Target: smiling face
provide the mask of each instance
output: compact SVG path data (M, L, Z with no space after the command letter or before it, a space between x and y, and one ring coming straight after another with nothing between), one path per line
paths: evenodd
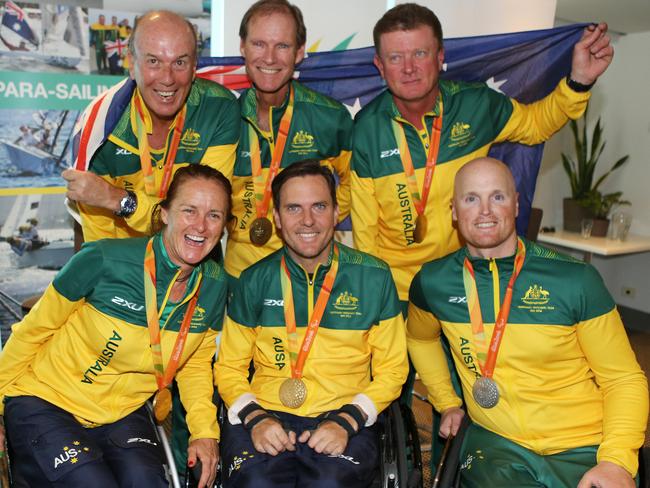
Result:
M217 182L203 178L191 178L181 184L178 188L174 198L167 209L161 207L161 218L165 226L163 233L163 241L168 254L173 263L179 266L184 270L189 271L204 259L220 240L227 218L229 201L228 196L223 186Z
M189 25L180 17L163 12L142 18L136 28L134 53L129 52L129 70L131 78L135 80L141 95L152 117L154 123L169 123L181 109L190 91L195 72L196 62L196 48L193 35Z
M518 195L515 189L515 183L509 169L502 162L489 158L483 158L472 161L460 169L456 177L452 205L452 217L457 223L459 232L465 240L468 249L471 255L487 258L496 258L510 256L515 252L517 240L515 221L518 211Z
M296 65L303 59L305 46L296 46L296 27L293 17L287 13L276 12L269 14L261 14L252 17L248 23L246 38L240 41L240 51L245 60L246 72L259 93L266 95L274 96L278 101L277 105L281 104L285 96Z
M424 103L432 106L437 95L439 73L442 69L444 58L444 52L429 26L423 25L411 30L398 30L382 34L380 38L379 55L375 55L374 62L399 107L399 103Z
M283 185L280 191L279 208L274 208L274 217L276 228L280 230L284 243L290 256L309 273L314 272L318 264L323 264L327 262L329 253L329 247L333 239L335 226L338 220L338 208L333 202L328 185L324 177L319 175L297 176L287 180Z

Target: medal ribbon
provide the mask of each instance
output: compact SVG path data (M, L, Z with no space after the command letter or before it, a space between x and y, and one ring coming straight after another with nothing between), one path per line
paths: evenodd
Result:
M337 273L339 264L339 255L338 246L334 244L332 259L330 269L326 275L315 305L308 323L304 339L298 353L298 336L296 324L290 273L286 265L285 256L282 257L280 269L285 322L288 336L289 353L291 365L292 378L298 379L302 377L304 364L312 346L330 296Z
M143 174L146 193L151 196L156 195L155 184L155 176L152 169L150 149L146 127L144 111L140 95L137 91L133 99L136 110L136 126L138 143L140 154L141 169ZM181 110L177 115L175 119L175 124L171 141L167 149L163 177L158 194L158 198L165 198L171 179L173 166L181 137L185 119L186 111L186 105L184 104Z
M443 118L443 105L441 98L440 103L440 113L433 121L423 183L422 194L420 195L417 183L417 179L406 137L404 129L401 123L393 119L392 122L393 132L399 148L401 161L407 180L407 185L413 201L416 211L418 215L423 215L426 207L427 202L440 147L441 133Z
M474 270L470 260L466 257L464 261L463 272L463 279L472 329L479 365L483 376L489 378L493 376L497 355L506 327L511 305L514 284L523 266L526 250L522 240L518 239L512 274L508 283L504 299L497 316L489 347L487 347L485 333Z
M160 328L156 294L156 274L155 259L153 249L153 237L148 242L146 249L144 261L144 279L146 314L155 373L158 389L162 390L170 384L176 372L187 337L191 321L198 299L201 283L200 282L194 295L188 305L166 369L163 368Z
M249 124L250 153L254 187L255 196L256 214L257 218L263 218L267 216L271 194L272 182L279 170L284 149L288 135L293 114L294 104L294 88L290 84L290 92L288 104L281 119L279 128L266 181L264 182L261 159L261 154L257 134L253 126Z

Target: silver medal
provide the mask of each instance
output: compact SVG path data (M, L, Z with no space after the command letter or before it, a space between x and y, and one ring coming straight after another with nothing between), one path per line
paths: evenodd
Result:
M475 382L472 389L473 396L477 404L483 408L489 409L494 407L499 402L499 391L496 383L492 378L480 377Z

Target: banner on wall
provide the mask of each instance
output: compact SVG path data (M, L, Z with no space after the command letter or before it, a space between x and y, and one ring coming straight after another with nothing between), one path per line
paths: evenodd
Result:
M0 149L0 195L12 195L39 192L62 192L64 183L60 175L61 171L70 165L69 142L72 129L78 115L90 101L124 77L84 76L69 74L0 72Z

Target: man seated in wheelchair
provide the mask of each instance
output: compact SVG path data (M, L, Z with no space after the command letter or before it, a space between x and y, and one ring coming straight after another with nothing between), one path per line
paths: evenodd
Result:
M245 270L231 296L215 369L216 384L228 410L221 441L224 485L228 487L369 486L378 468L377 416L398 396L408 370L405 333L399 302L389 268L383 261L335 242L333 238L338 214L334 179L329 169L312 160L292 164L277 175L272 184L275 223L283 239L284 247ZM254 367L253 379L248 380L251 360Z
M461 486L474 487L634 487L639 447L643 444L648 412L648 388L646 379L635 358L614 302L597 271L590 265L517 237L515 226L518 206L514 180L507 166L494 159L480 158L464 166L456 176L451 214L467 246L443 258L424 264L411 285L407 332L409 352L435 408L442 413L440 435L455 434L463 414L462 403L453 390L441 344L441 332L447 337L461 382L467 411L473 423L465 438L460 460Z

